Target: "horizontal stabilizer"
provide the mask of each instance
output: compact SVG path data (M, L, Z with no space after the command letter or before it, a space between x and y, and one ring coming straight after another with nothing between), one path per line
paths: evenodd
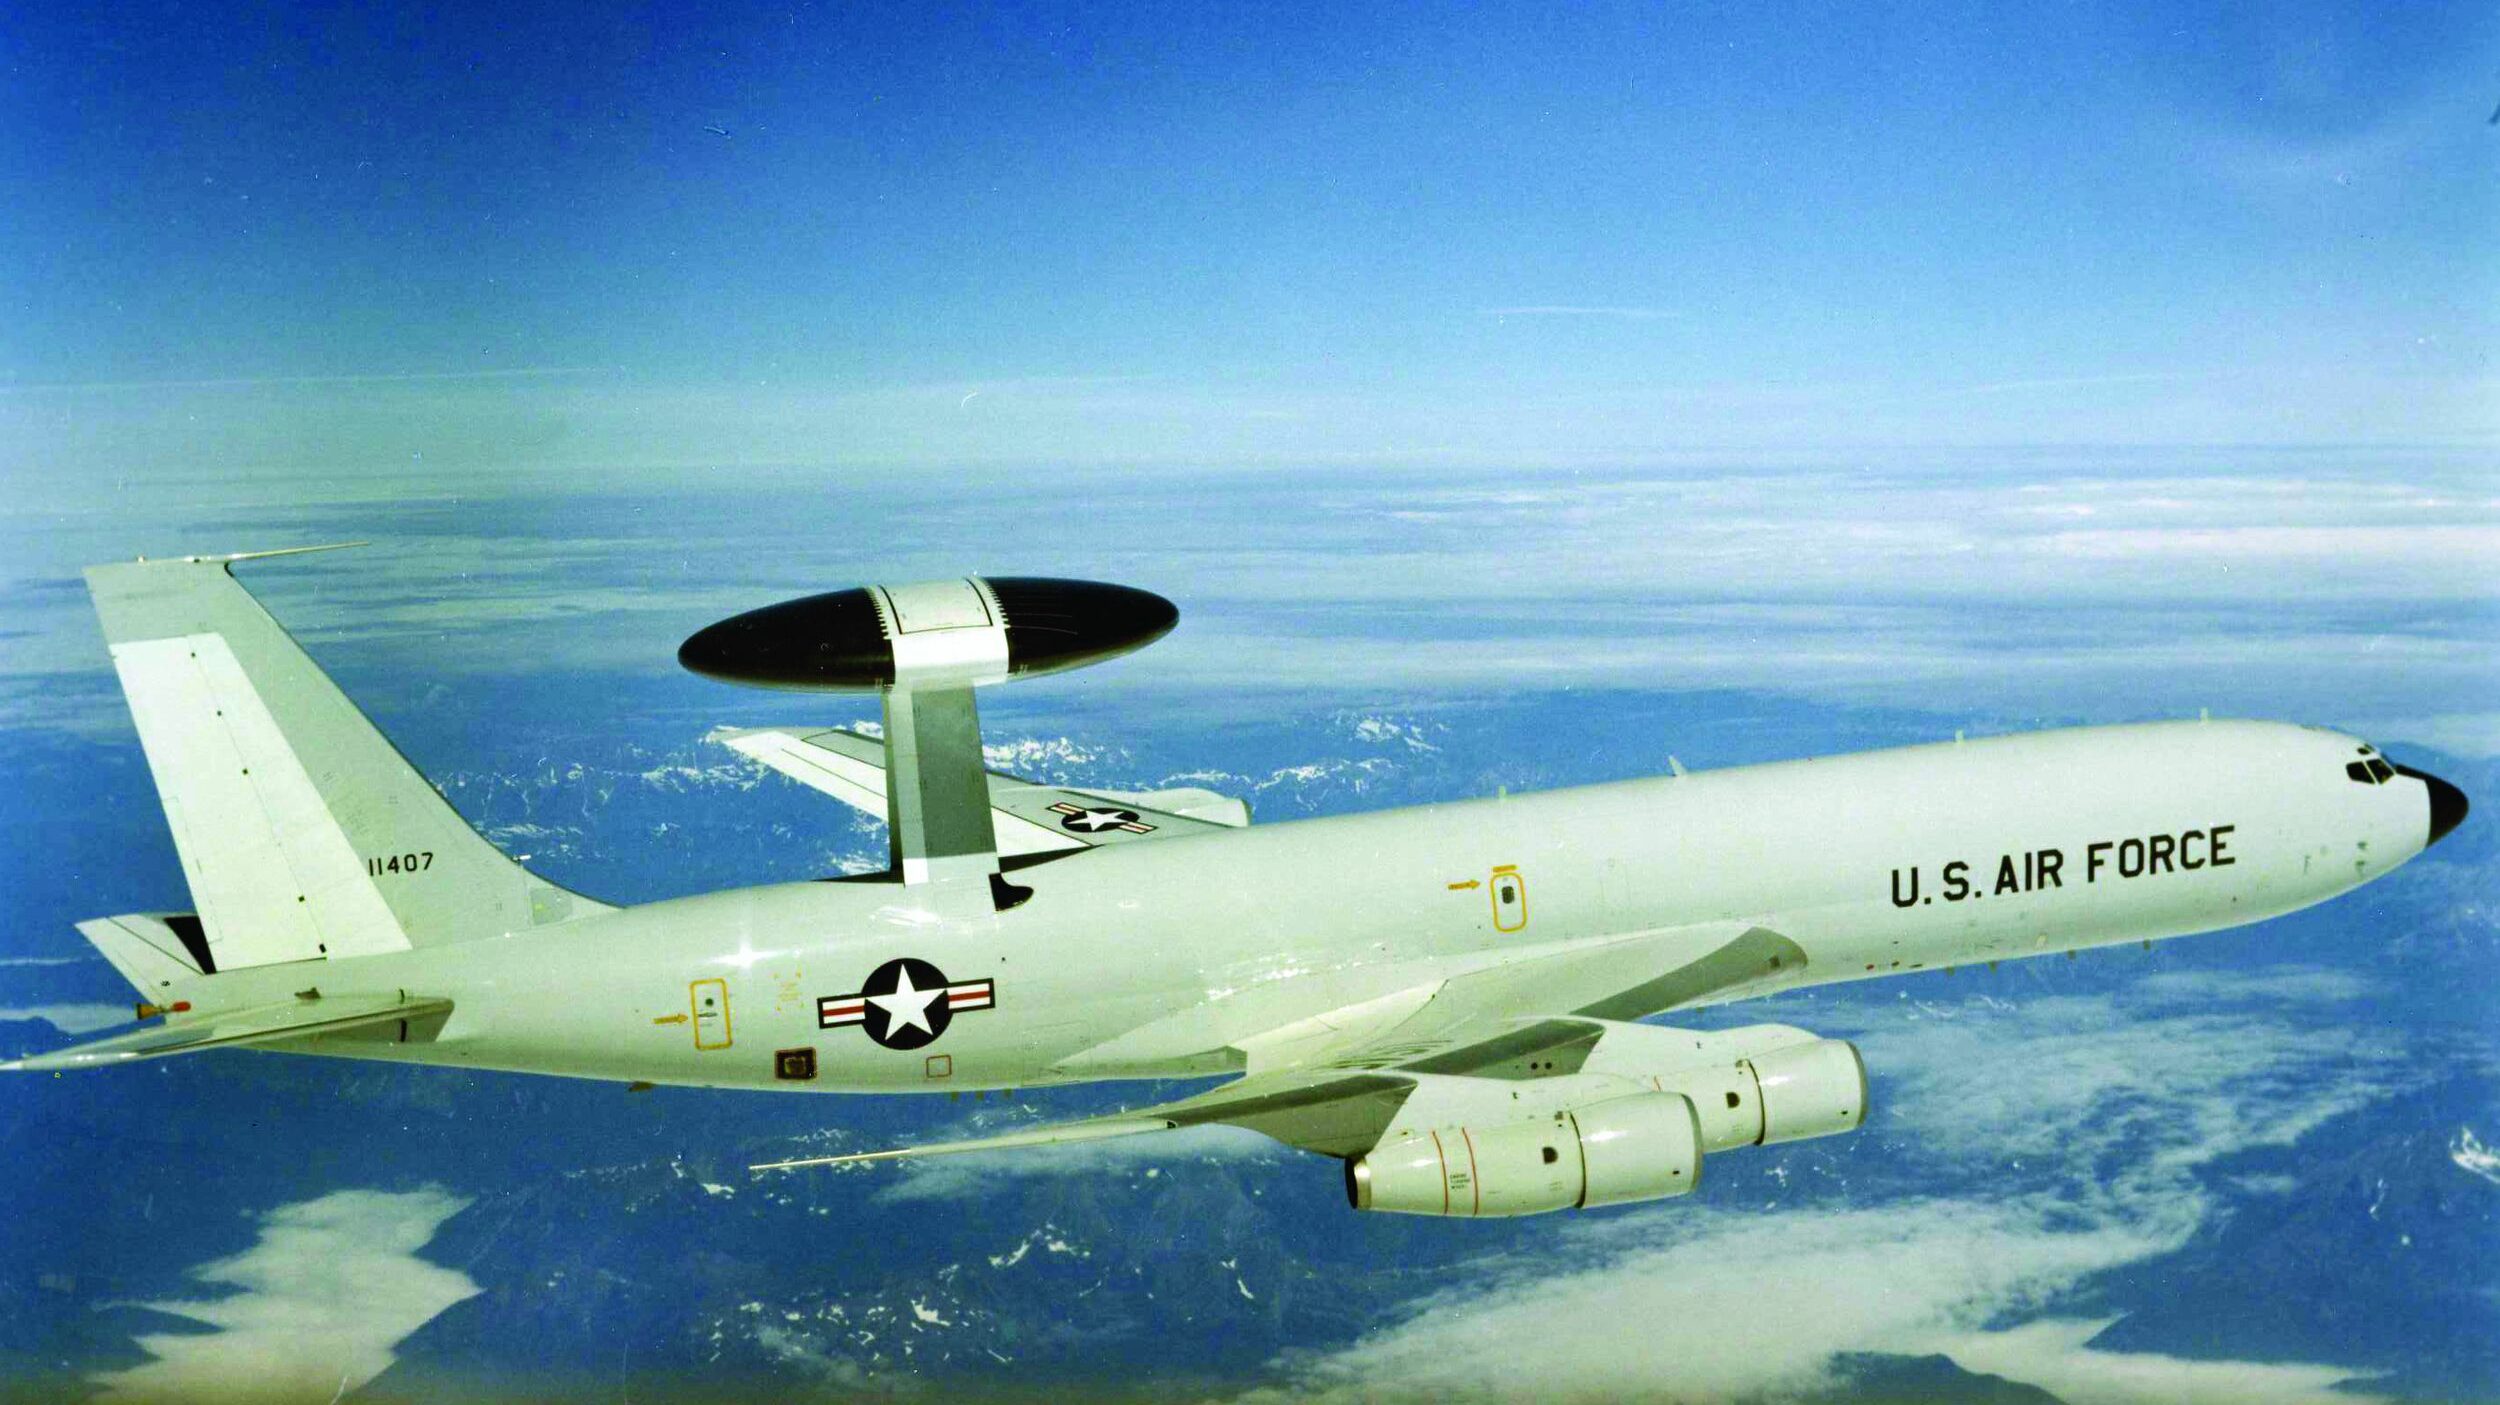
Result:
M1246 803L1205 790L1183 789L1153 792L1085 791L1047 785L992 771L986 776L998 853L1004 856L1065 852L1113 843L1247 826L1250 818ZM722 729L715 738L768 767L880 819L886 814L885 747L880 740L848 731L798 728Z
M404 1020L413 1021L447 1014L452 1007L450 1000L413 998L396 992L387 995L303 996L282 1003L170 1018L134 1031L4 1063L0 1070L46 1071L93 1067L224 1047L248 1047Z
M200 918L187 914L128 914L92 919L76 924L77 930L142 994L152 999L175 983L215 973L215 969Z

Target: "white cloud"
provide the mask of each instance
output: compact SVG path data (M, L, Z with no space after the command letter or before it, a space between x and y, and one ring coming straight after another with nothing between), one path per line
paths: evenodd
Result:
M2001 1331L1971 1333L1935 1342L1934 1347L1969 1371L2000 1376L2041 1387L2069 1405L2354 1405L2378 1398L2335 1388L2355 1378L2354 1373L2331 1366L2227 1360L2196 1360L2158 1354L2104 1351L2088 1345L2111 1322L2046 1318Z
M2500 757L2500 712L2460 712L2426 716L2394 717L2356 723L2354 729L2384 745L2424 747L2453 756L2480 759Z
M2083 1275L2145 1256L2168 1242L2162 1228L2110 1223L2067 1233L2047 1228L2055 1203L2033 1199L1999 1204L1943 1200L1862 1210L1711 1209L1697 1215L1677 1206L1587 1221L1533 1258L1470 1271L1467 1282L1417 1306L1406 1322L1301 1368L1297 1393L1349 1399L1576 1400L1671 1397L1689 1401L1725 1400L1834 1387L1833 1357L1854 1350L1899 1350L1906 1340L1977 1326L1999 1305L2037 1300ZM1587 1265L1556 1273L1554 1261Z
M328 1402L367 1383L393 1362L395 1345L439 1313L481 1291L467 1275L416 1257L442 1223L470 1203L437 1188L406 1192L349 1190L278 1208L262 1218L258 1242L237 1255L203 1265L189 1275L201 1283L239 1289L224 1297L143 1304L214 1327L209 1332L142 1335L137 1343L153 1360L96 1377L104 1401L225 1400Z
M1234 1127L1204 1126L1174 1131L1005 1151L952 1155L890 1164L868 1163L848 1168L851 1174L895 1178L875 1191L877 1202L895 1204L929 1200L979 1204L995 1179L1047 1177L1103 1178L1188 1161L1274 1157L1285 1154L1277 1143L1256 1133Z
M1978 383L1939 392L1940 396L1979 396L2041 391L2057 391L2125 385L2169 384L2251 376L2250 368L2223 368L2203 370L2162 370L2100 374L2033 377Z
M994 769L1035 776L1071 775L1101 765L1108 755L1102 748L1088 745L1067 737L1043 737L1027 736L986 743L983 748L986 764Z
M885 1393L895 1393L893 1383L875 1380L861 1363L825 1350L811 1335L777 1323L763 1322L752 1327L752 1339L778 1363L848 1392L862 1393L881 1390Z
M600 374L604 368L581 366L544 366L497 369L452 370L431 372L382 372L231 377L227 378L0 384L0 397L31 397L65 393L290 387L357 386L536 379Z
M1845 1209L1713 1201L1709 1180L1694 1200L1560 1221L1532 1248L1477 1262L1447 1290L1342 1350L1279 1362L1288 1384L1271 1396L1326 1399L1595 1400L1669 1393L1686 1402L1775 1397L1845 1386L1835 1362L1845 1353L1948 1354L1969 1369L2036 1385L2082 1405L2129 1405L2138 1401L2320 1400L2354 1372L2328 1364L2204 1361L2090 1348L2104 1324L2056 1316L2055 1305L2093 1275L2151 1259L2187 1244L2216 1208L2200 1171L2231 1152L2286 1141L2391 1087L2397 1052L2269 1013L2159 1013L2165 1001L2134 992L2009 1005L1981 999L1862 1035L1878 1098L1868 1131L1907 1158L1912 1184L1986 1186L1981 1194L1885 1199L1879 1189ZM2334 982L2285 969L2271 979L2303 999L2336 999Z
M2133 987L2138 994L2176 1007L2209 1007L2220 1001L2256 1000L2294 1004L2335 1004L2361 998L2375 989L2372 981L2352 972L2320 967L2282 965L2271 967L2240 970L2219 969L2159 972L2141 977Z
M2466 1173L2500 1186L2500 1153L2482 1144L2470 1127L2461 1129L2450 1145L2450 1158L2453 1163Z
M134 1022L133 1005L83 1002L0 1008L0 1021L21 1020L38 1020L50 1023L65 1034L76 1035Z
M2017 713L2188 714L2427 719L2380 736L2495 745L2485 702L2500 686L2491 599L2500 592L2500 504L2478 474L2438 460L2212 463L2182 452L2145 473L2142 462L1866 461L1862 466L1446 477L1345 475L1194 488L1185 514L1169 498L1090 481L1077 490L939 481L915 507L948 524L937 546L817 532L804 511L769 523L688 514L670 541L684 569L652 570L647 542L611 533L546 540L436 533L254 575L279 617L341 662L442 675L620 668L651 677L689 629L772 599L851 580L937 575L981 564L1132 580L1178 599L1185 626L1149 658L1086 674L1074 687L1224 693L1326 690L1336 695L1585 686L1766 689L1841 701L1968 705ZM67 581L79 563L186 538L181 521L154 528L97 514L43 527L11 571L24 594L21 637L0 639L0 712L26 719L75 707L124 727L85 600ZM335 501L265 513L275 540L376 533L369 513ZM1107 558L1099 547L1034 550L1049 541L1126 543ZM723 714L750 717L757 700L723 697Z
M2156 975L2119 997L2059 997L1974 1012L1964 1018L1870 1031L1859 1042L1894 1111L1925 1152L1972 1165L2027 1161L2037 1176L2055 1177L2091 1167L2073 1182L2072 1193L2119 1207L2178 1190L2185 1172L2238 1149L2289 1144L2327 1119L2353 1110L2385 1092L2394 1054L2382 1040L2340 1025L2305 1018L2298 1035L2262 1004L2227 1012L2179 1010L2180 982ZM2274 968L2265 979L2309 998L2335 984L2328 972L2304 988L2296 969ZM2097 1165L2081 1157L2110 1152Z
M1641 321L1674 319L1685 315L1678 310L1651 306L1626 305L1550 304L1536 304L1487 308L1482 310L1482 315L1500 318L1522 317L1539 318L1588 318Z

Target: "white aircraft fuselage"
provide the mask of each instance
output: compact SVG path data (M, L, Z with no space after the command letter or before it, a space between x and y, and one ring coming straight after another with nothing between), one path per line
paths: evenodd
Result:
M1086 1140L1223 1121L1343 1160L1355 1209L1456 1216L1529 1214L1691 1194L1707 1155L1856 1129L1873 1095L1855 1046L1779 1024L1694 1031L1642 1020L1793 989L2235 927L2323 901L2400 866L2464 819L2464 795L2337 732L2267 722L2203 721L2059 730L1256 826L1241 801L1194 788L1136 794L1053 786L985 769L974 688L1109 658L1169 631L1177 610L1143 590L1052 578L978 577L805 596L719 622L685 642L681 664L736 684L881 693L882 732L769 728L722 732L726 745L888 822L886 871L612 908L546 881L480 838L231 578L226 557L93 567L87 577L198 911L94 918L79 928L142 995L136 1029L6 1065L61 1070L233 1047L659 1084L824 1092L954 1092L1096 1081L1236 1076L1177 1102L958 1142L767 1163L758 1169Z
M1086 851L1012 871L1035 895L1014 910L945 919L915 904L913 889L871 879L794 883L684 897L476 942L356 959L355 985L460 992L448 1023L427 1043L315 1042L306 1051L665 1084L865 1092L965 1090L1232 1072L1229 1040L1493 966L1584 949L1650 968L1683 943L1698 958L1739 923L1790 937L1805 959L1744 989L1746 995L2213 931L2308 907L2382 875L2430 841L2427 781L2354 782L2344 768L2369 752L2356 737L2286 724L2214 721L2085 728L1972 740L1286 823ZM819 1002L856 993L872 970L900 956L930 963L953 985L990 981L988 1004L949 1012L941 1039L915 1050L881 1047L856 1026L821 1026ZM776 1077L775 1052L814 1048L815 1078ZM700 1025L704 993L721 1001L720 1029ZM1504 878L1518 886L1507 912L1495 897ZM303 978L276 967L273 992Z

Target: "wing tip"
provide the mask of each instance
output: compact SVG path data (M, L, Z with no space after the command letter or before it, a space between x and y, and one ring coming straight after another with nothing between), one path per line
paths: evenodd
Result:
M372 541L367 539L224 553L196 553L162 557L138 556L130 560L101 563L88 569L125 565L209 565L223 567L247 561L316 553L370 546Z
M49 1053L28 1055L0 1063L0 1071L23 1072L57 1072L103 1066L127 1061L136 1056L126 1052L87 1053L84 1045L72 1045Z

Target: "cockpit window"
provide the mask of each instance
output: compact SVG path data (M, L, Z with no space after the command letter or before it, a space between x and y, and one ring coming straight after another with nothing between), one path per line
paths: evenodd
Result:
M2395 775L2393 767L2383 759L2373 756L2367 760L2348 763L2345 768L2348 778L2359 783L2378 785L2384 784Z

